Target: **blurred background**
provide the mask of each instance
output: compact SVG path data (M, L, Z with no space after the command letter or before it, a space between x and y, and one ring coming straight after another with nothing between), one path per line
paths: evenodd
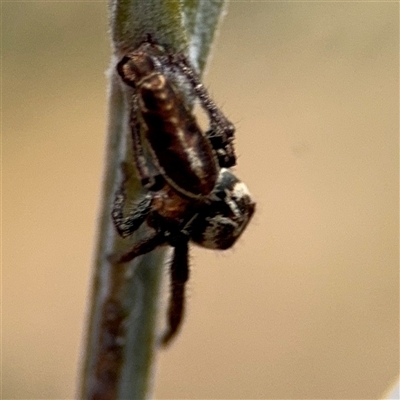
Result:
M187 316L181 334L171 348L159 354L154 396L160 399L243 398L266 399L377 399L399 373L398 187L399 71L399 3L361 2L231 2L208 65L205 81L216 101L237 127L238 176L250 187L259 207L251 225L233 250L218 253L193 247ZM107 104L105 72L110 58L106 2L6 2L2 4L3 212L2 387L4 399L68 399L75 395L91 275L103 165Z

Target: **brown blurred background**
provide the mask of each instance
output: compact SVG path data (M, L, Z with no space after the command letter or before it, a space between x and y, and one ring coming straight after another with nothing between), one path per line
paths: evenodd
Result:
M237 126L238 175L247 183L258 203L257 214L240 242L233 250L222 253L192 248L192 277L189 287L189 309L182 333L174 345L159 355L154 397L162 399L240 398L281 399L346 399L377 398L397 375L399 367L398 209L399 47L399 7L398 3L344 2L232 2L221 28L205 80L217 102ZM106 120L106 78L109 56L106 3L84 2L2 3L3 85L3 343L3 399L66 399L74 396L89 287L101 183Z

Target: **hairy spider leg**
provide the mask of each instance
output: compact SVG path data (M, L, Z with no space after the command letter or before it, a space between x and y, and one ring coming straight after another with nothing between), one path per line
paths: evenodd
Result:
M145 195L129 212L125 217L124 212L124 206L126 202L126 192L125 187L128 176L127 167L125 163L122 163L121 168L123 175L123 179L117 191L116 191L111 214L113 222L120 236L124 238L129 236L139 228L149 215L151 208L152 199L150 194Z
M220 110L210 96L207 90L201 81L198 75L191 66L189 61L184 54L175 54L164 57L163 64L171 64L180 70L189 82L200 101L200 103L208 115L211 128L205 133L216 151L219 160L220 166L228 168L236 165L236 157L234 151L233 142L235 130L234 126L225 116Z
M189 278L188 257L188 239L174 246L173 258L171 262L170 269L171 289L168 303L167 322L167 327L161 339L161 345L165 347L169 344L179 331L183 319L185 307L185 285ZM165 237L162 232L157 232L135 244L130 250L112 261L116 263L126 263L141 255L148 253L157 247L166 243Z
M115 226L120 236L125 237L132 235L142 224L148 216L151 210L151 195L145 195L135 208L131 210L127 216L124 215L124 205L126 197L123 181L119 189L116 194L111 215ZM128 262L141 255L149 252L166 242L164 234L161 232L155 232L154 234L144 239L137 243L127 252L121 255L112 255L108 257L110 262L115 263L123 263Z
M155 232L154 234L138 242L128 251L117 258L115 260L116 263L125 263L131 261L135 258L139 256L150 252L157 247L162 245L166 243L165 237L163 232Z
M125 194L118 190L115 197L112 213L112 219L117 230L120 236L124 238L129 236L139 228L146 219L151 209L151 196L147 195L141 199L133 209L129 211L129 214L125 217L124 212Z
M162 346L167 346L173 338L177 335L183 319L185 307L185 286L189 277L188 254L188 239L174 245L174 249L173 258L171 262L170 269L171 289L168 307L167 322L168 324L166 330L162 336L161 341Z

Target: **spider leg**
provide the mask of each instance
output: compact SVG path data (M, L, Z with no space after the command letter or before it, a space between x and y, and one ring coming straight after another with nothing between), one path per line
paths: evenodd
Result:
M222 112L220 110L216 104L212 99L197 73L190 64L189 60L187 58L184 54L178 54L174 55L171 55L173 65L180 70L187 79L192 87L195 93L199 99L202 106L208 114L212 124L221 125L222 128L228 129L228 125L230 125L230 129L234 129L232 125Z
M148 253L153 250L157 247L165 243L165 238L163 232L157 232L152 235L142 240L137 243L127 252L121 255L112 255L108 257L109 261L116 264L119 263L124 263L128 262L141 255Z
M194 92L200 101L201 105L208 115L210 122L210 128L206 133L217 154L220 166L228 168L236 165L236 157L234 151L233 143L235 130L234 126L220 110L210 96L206 88L201 81L199 76L190 64L190 62L184 54L169 55L169 62L178 69L186 78L192 87ZM166 59L163 64L167 64Z
M125 237L132 235L146 219L151 209L151 196L147 193L125 217L124 212L124 208L126 201L126 194L125 185L128 178L125 166L125 164L122 164L122 168L124 177L115 195L112 212L111 214L113 222L120 236Z
M212 122L219 123L227 121L226 117L225 117L211 98L207 90L201 81L199 76L192 67L187 57L183 54L168 55L170 64L171 63L182 72L189 82L193 89L193 90L198 97L202 106L208 114ZM168 64L168 62L164 62L164 64Z
M171 284L171 289L168 310L168 326L161 339L162 346L167 346L177 333L180 327L183 318L185 305L185 285L189 277L188 256L188 241L186 240L176 245L175 244L173 257L170 268Z

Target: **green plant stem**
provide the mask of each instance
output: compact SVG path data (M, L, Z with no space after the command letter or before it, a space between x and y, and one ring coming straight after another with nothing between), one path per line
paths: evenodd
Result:
M159 249L123 265L114 265L107 259L110 254L120 254L145 234L144 229L125 241L117 235L110 216L114 195L121 179L120 166L123 161L130 165L133 178L128 184L127 195L133 202L142 191L133 164L128 128L130 95L114 72L116 63L122 55L136 48L149 33L155 41L175 52L187 52L200 72L204 68L216 27L223 8L223 0L188 0L181 2L177 0L113 0L110 4L110 18L111 34L114 53L111 59L109 97L109 117L102 201L100 211L99 234L94 266L91 301L88 316L88 325L79 399L146 399L150 396L156 345L156 327L162 269L165 258L165 248Z

